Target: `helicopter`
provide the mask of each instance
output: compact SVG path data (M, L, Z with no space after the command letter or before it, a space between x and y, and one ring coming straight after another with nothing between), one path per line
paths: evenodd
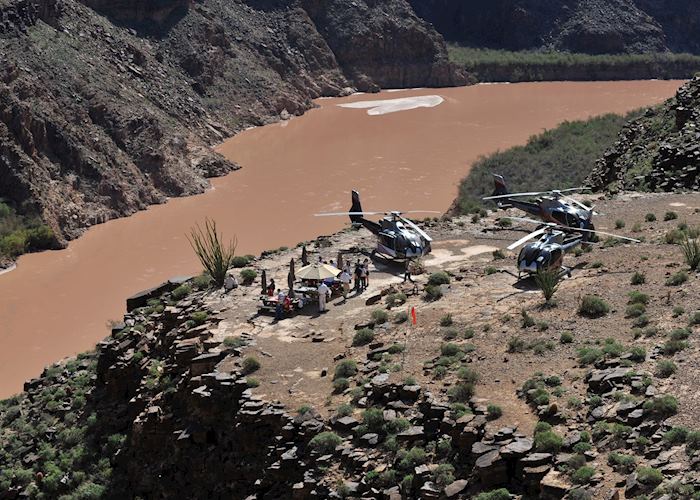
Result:
M537 241L525 245L520 251L517 261L519 280L523 273L529 275L544 271L559 270L561 276L566 275L571 276L571 270L563 265L564 255L578 246L586 242L583 234L571 235L569 227L553 223L547 223L543 225L541 221L524 218L512 218L514 219L543 226L508 246L508 250L513 250L533 239L539 237ZM634 239L600 231L583 229L576 230L586 233L600 234L637 243L641 241Z
M412 213L440 213L433 211L411 211L365 212L362 208L358 191L353 190L351 197L352 204L349 212L326 213L314 214L318 216L349 216L352 223L361 225L366 228L377 237L377 245L373 252L393 260L402 260L422 257L430 253L432 238L421 229L412 221L404 217L403 214ZM366 219L366 215L385 215L377 222Z
M594 211L594 207L589 207L569 196L564 193L588 190L590 188L582 187L538 192L516 193L509 193L505 180L501 175L493 174L495 185L494 193L482 200L496 200L499 208L517 208L531 215L541 218L543 222L556 224L565 227L570 231L581 231L584 236L584 243L588 241L588 237L595 228L592 220L593 216L598 214ZM517 198L532 198L537 197L536 201L522 201Z

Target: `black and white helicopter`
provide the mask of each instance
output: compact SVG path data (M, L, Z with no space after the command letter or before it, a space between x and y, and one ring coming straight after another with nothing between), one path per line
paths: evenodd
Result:
M565 193L585 191L590 188L583 187L536 192L514 193L509 193L504 178L500 175L493 174L495 186L493 195L482 199L497 202L499 209L516 208L538 218L545 222L567 227L574 231L580 231L584 236L584 242L588 241L588 237L595 229L592 216L597 215L593 207L588 207ZM534 201L527 201L522 198L534 198Z
M314 214L318 216L349 216L352 223L361 225L373 233L377 238L377 246L373 252L393 260L402 260L422 257L430 253L432 238L412 221L404 217L403 214L410 213L440 213L433 211L413 211L365 212L362 208L358 191L352 190L352 204L349 212L326 213ZM385 215L377 222L366 219L367 215Z
M561 275L571 275L571 270L563 265L564 255L568 252L587 241L583 234L572 234L570 227L552 223L544 223L532 219L522 218L511 218L516 220L543 226L508 246L508 250L513 250L533 239L540 237L537 241L527 244L521 249L517 259L518 273L518 279L524 274L529 275L544 271L559 270ZM637 243L641 242L638 240L605 232L585 229L577 229L583 233L592 233L605 235L615 238Z

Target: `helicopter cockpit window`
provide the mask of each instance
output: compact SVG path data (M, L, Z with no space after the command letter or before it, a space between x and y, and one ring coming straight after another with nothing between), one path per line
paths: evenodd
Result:
M567 213L560 211L552 211L552 217L556 220L562 225L568 226Z

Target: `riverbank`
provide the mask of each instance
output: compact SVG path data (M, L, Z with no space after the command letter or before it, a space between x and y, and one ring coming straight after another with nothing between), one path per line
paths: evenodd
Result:
M526 51L511 51L473 48L450 44L448 48L450 60L466 69L478 82L512 82L563 81L647 80L652 79L689 79L700 71L700 56L691 54L658 53L642 54L595 55L561 52Z

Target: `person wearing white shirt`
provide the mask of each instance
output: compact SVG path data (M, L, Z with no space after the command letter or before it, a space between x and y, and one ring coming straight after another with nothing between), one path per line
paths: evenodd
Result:
M327 299L330 294L330 288L322 281L317 290L318 294L319 308L319 312L326 312L326 303Z
M348 272L344 270L339 276L339 280L342 284L344 301L346 301L350 288L351 277L349 273Z

